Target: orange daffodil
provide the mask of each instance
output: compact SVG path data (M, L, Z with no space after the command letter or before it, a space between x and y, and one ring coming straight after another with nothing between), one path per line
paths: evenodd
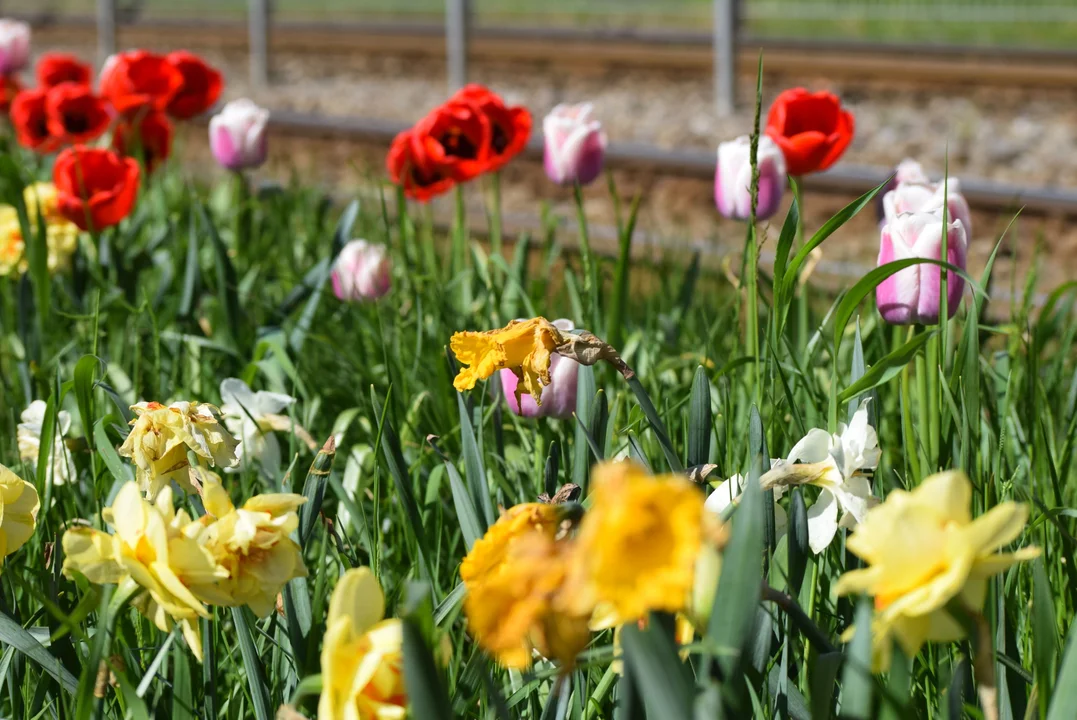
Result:
M0 465L0 570L2 570L4 558L18 550L31 538L36 526L36 519L40 505L38 493L32 484L23 480L7 467Z
M566 341L560 330L552 323L543 317L524 320L514 320L502 329L480 332L457 332L451 337L450 346L457 359L463 366L454 380L454 387L459 391L470 390L478 380L490 378L497 370L512 369L519 380L516 390L517 404L522 394L529 394L540 404L542 388L550 383L550 366L551 352Z
M407 714L407 702L403 674L402 626L398 619L384 619L385 601L380 585L368 567L348 570L340 579L331 597L321 658L323 688L318 709L318 720L404 720Z
M864 560L868 567L847 572L837 581L836 594L866 593L874 596L873 653L876 670L885 672L890 663L892 640L896 640L908 656L913 657L926 641L956 641L966 634L960 624L949 614L948 605L955 600L970 612L980 612L985 600L988 579L1017 563L1040 555L1039 547L1026 547L1011 553L997 552L1020 536L1028 517L1027 505L1005 501L974 520L970 515L971 485L967 476L958 470L932 475L910 492L895 489L883 503L868 512L865 519L848 538L846 548Z

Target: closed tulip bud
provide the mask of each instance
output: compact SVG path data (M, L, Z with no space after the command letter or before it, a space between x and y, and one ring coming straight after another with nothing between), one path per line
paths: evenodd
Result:
M894 189L886 193L883 198L884 221L889 222L902 213L941 212L945 198L948 220L958 220L962 222L965 233L966 240L971 239L971 215L968 203L960 191L960 182L955 178L951 178L945 183L909 182L899 183Z
M607 137L599 121L591 119L592 105L588 103L575 105L559 104L545 117L543 125L544 141L544 162L546 173L550 180L560 185L589 184L601 174L607 142Z
M890 324L933 324L939 322L941 299L941 266L924 263L905 268L883 281L876 289L877 306L884 319ZM882 230L878 262L880 266L893 261L911 258L941 259L942 246L942 213L937 211L902 214L887 223ZM967 243L964 227L960 220L947 221L947 262L963 270L966 268ZM965 283L962 277L950 271L948 275L948 316L952 317L960 303Z
M715 202L720 213L729 219L744 220L750 218L752 201L751 190L752 175L750 138L746 135L719 145L715 183ZM768 219L779 209L786 180L786 164L781 150L773 140L766 136L761 136L758 143L757 158L759 173L758 195L756 218L762 220Z
M0 19L0 75L8 76L21 70L29 63L31 28L27 23L8 19Z
M267 153L267 138L266 134L269 112L246 98L230 102L216 115L210 120L209 133L211 150L216 160L225 168L235 171L259 167L265 160Z
M358 239L347 243L341 251L331 274L332 283L335 295L342 301L356 301L375 300L386 294L391 287L390 272L390 261L387 255L385 246L371 244L364 240Z
M877 213L880 223L885 223L885 207L883 201L885 195L902 184L910 183L919 184L928 184L929 180L920 163L910 158L906 158L896 166L894 174L882 191L875 199Z
M571 417L576 408L577 387L579 364L574 360L556 354L551 357L549 369L550 383L541 389L540 404L536 403L534 397L528 394L522 394L518 403L516 399L516 389L519 381L513 369L504 369L500 370L503 391L510 411L524 417L544 417L567 418ZM568 332L575 328L571 320L559 319L551 322L559 331Z

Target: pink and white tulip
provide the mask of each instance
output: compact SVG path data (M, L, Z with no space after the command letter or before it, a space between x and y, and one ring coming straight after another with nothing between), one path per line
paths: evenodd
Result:
M945 200L947 208L948 220L959 220L963 224L966 240L971 239L971 215L968 203L960 191L960 184L957 178L949 178L948 183L910 182L901 182L892 190L886 193L883 198L883 206L884 222L890 222L900 214L941 211Z
M522 394L518 405L515 394L519 380L511 369L499 370L503 390L510 412L523 417L541 417L570 418L576 409L579 364L575 361L558 355L552 355L550 363L550 383L542 389L540 406L531 395ZM573 321L565 319L557 319L552 322L560 331L567 332L574 330Z
M31 29L27 23L9 19L0 19L0 75L7 76L17 72L26 67L29 61Z
M942 284L941 266L925 263L905 268L883 281L876 289L877 306L885 321L892 324L934 324L939 322ZM942 212L937 211L902 214L889 221L882 229L878 265L908 258L940 259L942 248ZM965 270L967 257L967 241L964 227L960 219L948 220L947 245L947 263ZM948 316L952 318L960 303L965 283L963 278L950 271L947 283Z
M752 201L751 190L752 175L750 138L746 135L719 145L715 181L715 200L717 208L724 217L737 220L750 219ZM757 152L757 161L759 172L758 196L756 218L760 220L768 219L779 209L787 177L785 159L779 146L768 136L759 137Z
M597 178L602 172L604 157L608 141L600 122L591 118L592 105L587 103L573 105L563 104L556 106L545 118L543 123L544 145L544 167L550 180L560 185L588 184Z
M390 268L390 261L384 245L371 244L364 240L358 238L346 244L339 254L331 274L331 279L335 295L342 301L366 301L375 300L385 295L391 287Z
M236 171L255 168L264 163L267 155L267 125L270 112L247 99L239 99L226 104L219 113L210 120L209 133L211 150L218 163L227 169Z

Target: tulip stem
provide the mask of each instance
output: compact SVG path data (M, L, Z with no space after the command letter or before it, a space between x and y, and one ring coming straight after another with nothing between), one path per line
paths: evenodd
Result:
M578 181L574 185L574 196L579 228L579 241L583 279L584 294L588 306L587 311L588 321L593 331L600 331L597 326L598 314L597 290L595 286L595 280L594 259L592 255L589 239L589 233L582 192L582 187Z
M502 227L501 204L501 191L500 172L494 172L489 177L490 196L489 213L489 235L491 247L491 254L502 256Z
M905 456L908 460L913 477L918 480L922 477L912 418L910 366L906 364L901 373L901 411ZM915 326L909 326L907 340L911 340L915 332Z

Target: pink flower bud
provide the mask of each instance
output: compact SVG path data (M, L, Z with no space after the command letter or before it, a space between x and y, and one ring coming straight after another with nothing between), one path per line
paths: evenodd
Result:
M589 184L601 174L607 139L600 122L591 119L592 105L588 103L573 105L559 104L545 118L543 123L544 145L544 162L546 173L550 180L560 185Z
M210 120L209 133L211 150L218 163L229 170L241 170L259 167L265 160L267 153L267 143L266 130L270 112L247 99L241 99L227 103L220 112Z
M391 287L390 270L390 261L387 255L385 246L371 244L358 238L346 244L339 254L331 274L331 279L335 295L342 301L356 301L375 300L386 294Z
M541 405L537 404L532 396L523 393L519 406L515 396L518 379L513 371L509 369L500 370L503 391L510 411L524 417L544 417L567 418L571 417L576 408L577 396L577 382L579 365L576 361L553 354L550 364L550 384L544 387L541 394ZM570 331L575 328L571 320L559 319L552 322L561 331Z
M876 288L877 305L884 319L890 324L934 324L940 320L941 266L924 263L906 268L889 277ZM942 211L901 214L889 221L882 229L878 265L908 258L940 259L942 247ZM948 221L947 246L947 262L963 270L966 268L967 243L964 227L961 220ZM963 278L952 272L948 274L948 316L952 318L960 303L965 283Z
M897 165L895 172L883 190L875 198L875 204L878 218L881 224L885 221L885 211L883 201L886 194L895 189L901 184L905 183L928 184L929 180L920 163L910 158L906 158Z
M715 202L720 213L729 219L744 220L750 218L751 206L751 183L752 179L750 138L746 135L719 145L715 183ZM756 217L761 220L769 219L779 208L786 181L786 163L780 148L769 136L760 136L757 150L757 160L759 171L758 197Z
M9 19L0 19L0 75L7 76L15 73L25 68L29 61L31 29L27 23Z
M893 190L886 193L883 198L884 222L889 222L902 213L915 213L941 211L945 195L947 208L948 220L958 220L962 222L966 238L971 240L971 215L968 203L960 191L960 184L957 178L949 178L948 183L906 182L899 183Z

